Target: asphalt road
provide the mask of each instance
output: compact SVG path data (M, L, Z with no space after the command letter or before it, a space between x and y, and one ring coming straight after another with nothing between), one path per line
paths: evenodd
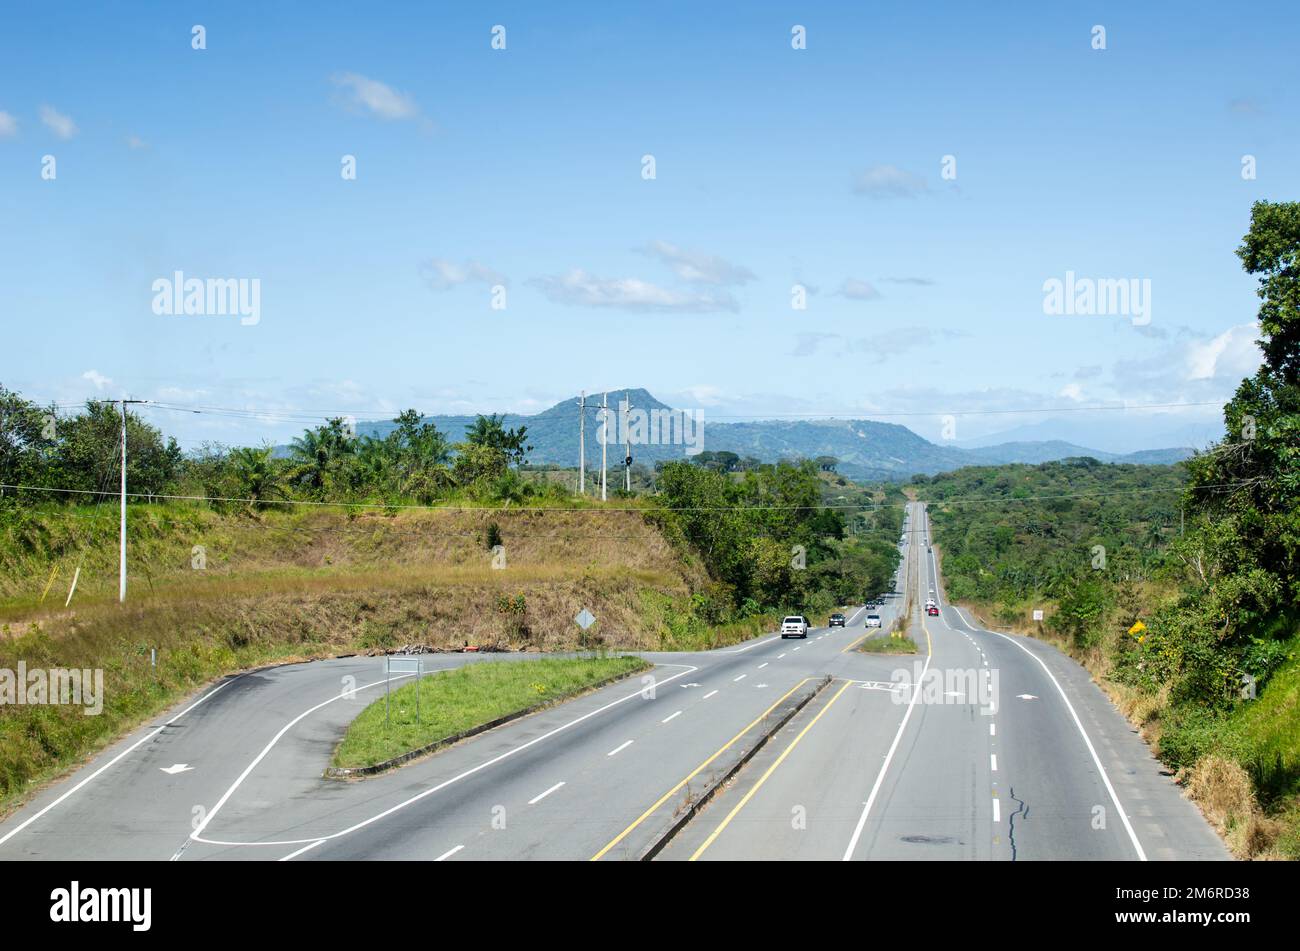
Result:
M865 635L863 607L852 610L848 628L814 629L806 641L766 636L731 648L695 654L646 654L657 665L646 680L631 679L512 723L386 774L359 781L327 780L321 774L348 721L384 689L382 658L351 658L279 667L228 678L118 743L0 823L0 859L302 860L317 859L626 859L638 856L719 764L750 742L756 720L825 674L834 678L667 847L662 859L1021 858L1227 858L1221 843L1079 666L1044 644L980 630L952 606L920 625L919 607L935 573L919 506L913 506L901 582L915 585L917 656L872 655L851 649ZM438 669L469 663L527 663L530 656L430 655ZM905 600L896 596L880 611L886 631Z

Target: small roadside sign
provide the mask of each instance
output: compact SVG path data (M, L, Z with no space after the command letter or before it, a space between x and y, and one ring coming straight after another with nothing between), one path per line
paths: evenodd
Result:
M400 655L387 655L386 660L386 676L385 680L386 690L386 726L389 722L391 705L391 679L394 674L404 674L413 673L416 677L416 697L417 723L420 722L420 681L423 671L423 660L420 656Z
M1044 611L1041 609L1033 609L1033 621L1042 621L1044 618Z

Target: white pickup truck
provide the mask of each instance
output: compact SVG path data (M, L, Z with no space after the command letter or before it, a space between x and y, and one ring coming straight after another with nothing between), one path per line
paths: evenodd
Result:
M804 616L786 616L783 620L781 627L781 637L784 639L790 637L807 638L809 627L809 620Z

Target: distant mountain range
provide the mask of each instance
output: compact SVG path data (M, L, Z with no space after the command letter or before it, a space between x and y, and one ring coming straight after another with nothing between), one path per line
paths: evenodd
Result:
M901 425L867 420L829 419L711 422L705 410L700 448L711 452L727 451L769 462L833 455L839 462L838 471L853 479L906 479L917 473L932 474L971 465L1032 464L1086 455L1107 463L1169 464L1191 456L1191 448L1153 449L1121 454L1100 451L1058 440L1020 441L970 448L934 444ZM511 428L525 425L531 449L529 463L575 466L578 458L579 400L576 396L535 415L505 414L502 424ZM673 410L643 389L610 391L610 443L617 438L618 405L628 394L633 411L659 411L661 421ZM634 437L631 449L635 461L646 464L688 458L684 439L668 445L638 444ZM589 397L586 406L586 458L589 467L600 465L598 402ZM455 442L476 417L441 415L426 417ZM394 428L392 421L368 421L357 423L357 434L382 437ZM622 446L609 446L609 466L621 466Z

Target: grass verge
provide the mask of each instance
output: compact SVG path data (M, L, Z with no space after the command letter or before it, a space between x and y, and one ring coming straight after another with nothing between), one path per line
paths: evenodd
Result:
M353 721L332 757L332 765L341 768L369 767L423 748L486 723L545 704L567 700L608 679L651 668L651 664L636 656L598 656L478 663L443 672L407 684L372 703ZM416 713L418 686L420 717Z

